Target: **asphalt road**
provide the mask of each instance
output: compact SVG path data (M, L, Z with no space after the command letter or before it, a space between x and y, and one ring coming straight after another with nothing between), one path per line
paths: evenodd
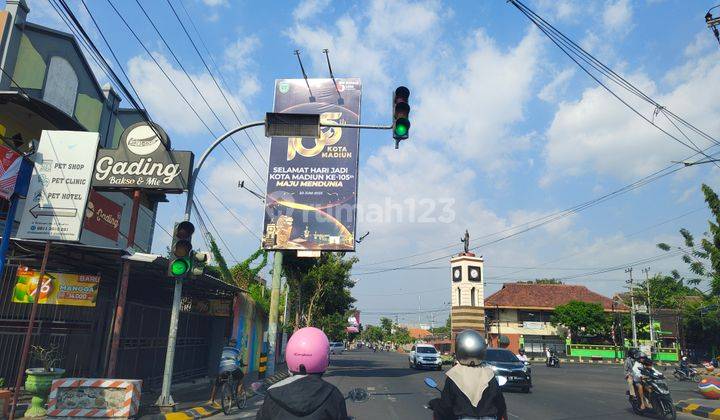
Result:
M509 391L505 392L510 420L561 419L622 419L641 418L633 414L627 401L625 394L622 370L620 366L566 364L557 369L539 365L532 365L534 387L530 394ZM431 419L431 412L423 407L429 400L437 396L438 392L425 386L423 379L428 376L433 378L442 386L445 380L444 371L418 371L408 367L407 355L394 353L357 350L346 352L342 355L331 356L331 365L324 378L339 388L344 394L356 387L365 388L371 395L370 400L361 403L347 402L348 413L356 419L387 420L394 419ZM669 379L669 383L674 401L696 396L693 384ZM255 415L253 409L226 418L247 418ZM678 419L697 419L697 417L679 413ZM252 401L250 405L257 404L261 401Z

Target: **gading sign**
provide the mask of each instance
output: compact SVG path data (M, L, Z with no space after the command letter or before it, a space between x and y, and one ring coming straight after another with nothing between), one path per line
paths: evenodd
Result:
M115 149L102 149L98 152L92 186L99 189L148 189L179 193L187 189L193 163L194 155L189 151L174 151L168 150L170 145L166 134L159 125L141 122L130 126L121 134L119 147Z

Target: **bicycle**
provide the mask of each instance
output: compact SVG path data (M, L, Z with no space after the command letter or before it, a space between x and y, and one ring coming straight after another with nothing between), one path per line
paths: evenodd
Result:
M246 407L247 398L247 394L242 383L239 375L235 375L231 372L221 374L220 379L221 384L220 393L221 407L225 415L229 415L231 409L234 401L238 409L241 410Z

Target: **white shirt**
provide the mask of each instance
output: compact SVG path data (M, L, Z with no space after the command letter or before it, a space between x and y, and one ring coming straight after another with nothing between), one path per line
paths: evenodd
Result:
M520 361L525 362L527 362L529 360L527 356L526 355L522 355L518 354L517 357Z
M634 379L638 380L643 376L641 372L642 369L645 368L641 363L636 361L633 366L632 369L631 373ZM651 368L650 368L654 373L659 374L660 372L653 367Z

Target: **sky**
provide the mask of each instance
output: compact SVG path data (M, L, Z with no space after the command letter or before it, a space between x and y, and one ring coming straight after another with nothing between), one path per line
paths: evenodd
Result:
M259 120L272 109L274 79L302 77L294 52L298 48L309 77L328 77L323 49L328 48L335 77L360 77L363 84L362 122L369 124L389 124L392 92L399 84L409 86L412 126L409 139L396 150L389 132L366 130L361 135L357 236L371 232L357 247L354 292L363 323L376 323L381 316L397 317L401 323L445 323L450 299L449 256L463 250L460 239L467 228L476 253L485 259L486 298L505 282L552 277L608 295L625 290L626 267L633 266L635 278L676 269L688 273L679 256L668 255L655 246L661 241L680 246L679 228L686 227L699 236L706 230L709 214L699 187L703 183L719 189L719 168L709 164L684 168L638 188L520 234L527 223L615 191L695 153L634 114L571 61L521 13L505 0L469 1L407 1L403 0L264 2L241 0L169 0L187 25L186 7L201 36L188 24L188 30L216 79L216 84L165 0L140 0L182 65L182 69L133 0L111 0L166 73L166 77L105 0L87 1L92 17L102 26L97 32L83 3L73 0L71 6L115 70L122 65L153 119L169 133L174 149L193 150L198 157L214 138L240 121ZM720 48L705 24L704 15L714 2L671 0L604 1L528 0L528 6L664 107L714 137L720 128ZM243 260L257 249L262 230L263 202L238 186L239 180L264 195L269 143L260 128L243 135L236 135L226 149L215 151L200 175L216 196L200 186L197 196L209 216L205 220L228 260ZM638 113L685 142L686 135L702 149L713 143L685 128L680 132L661 111L623 95ZM30 0L29 21L69 31L46 0ZM184 196L174 196L159 208L158 223L167 231L181 218ZM171 237L157 228L152 251L163 255ZM169 76L197 111L198 117L169 83ZM100 35L105 35L120 63L114 62ZM206 97L199 96L188 76ZM108 79L96 68L101 83Z

